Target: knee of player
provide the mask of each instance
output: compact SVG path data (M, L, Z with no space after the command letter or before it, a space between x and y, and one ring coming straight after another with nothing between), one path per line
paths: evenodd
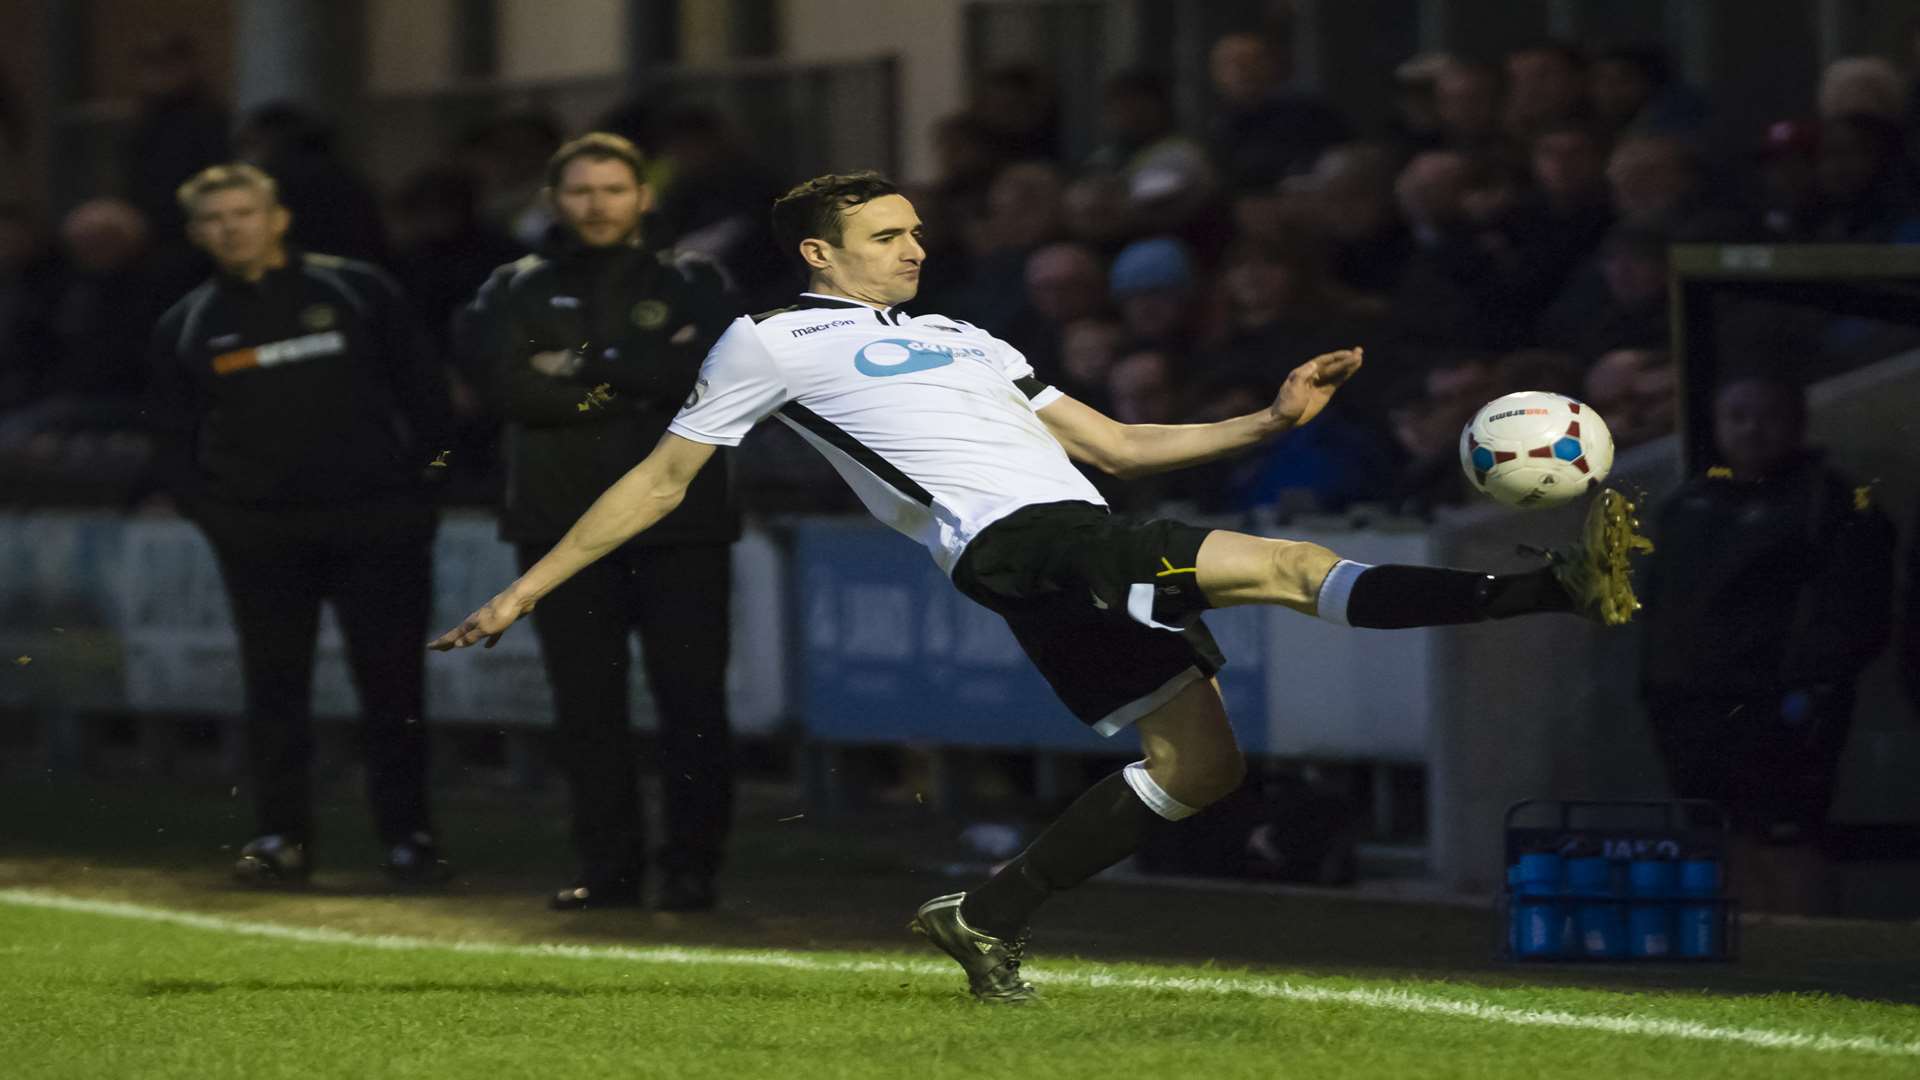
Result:
M1275 581L1292 591L1307 596L1313 595L1326 573L1338 560L1338 556L1328 548L1312 542L1278 540L1273 542L1270 552L1271 572Z
M1236 791L1244 781L1247 773L1247 764L1244 754L1236 747L1230 747L1209 755L1202 761L1190 761L1181 778L1181 791L1178 798L1197 809L1217 802Z

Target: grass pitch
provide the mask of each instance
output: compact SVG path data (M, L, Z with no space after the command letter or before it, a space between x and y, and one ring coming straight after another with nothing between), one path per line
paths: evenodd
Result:
M1056 960L1035 967L1046 1003L1022 1010L979 1007L963 996L956 967L918 952L811 952L451 942L300 928L14 890L0 893L0 945L9 977L0 986L0 1046L12 1077L196 1077L885 1077L1186 1075L1216 1077L1909 1077L1920 1073L1920 1009L1800 994L1736 997L1359 980Z
M6 785L0 853L0 1078L231 1077L907 1077L1531 1077L1920 1077L1920 930L1903 924L1760 921L1746 927L1743 959L1734 965L1506 965L1491 959L1491 915L1483 910L1374 903L1330 894L1214 892L1096 883L1057 898L1037 925L1031 974L1047 1000L1036 1008L999 1010L973 1004L957 967L904 931L918 901L965 885L918 863L949 826L930 820L798 821L787 793L747 798L719 913L692 917L621 911L569 916L542 911L538 897L566 871L563 806L554 798L488 792L443 800L442 823L463 878L441 895L388 896L368 869L375 856L353 784L321 796L322 874L311 890L280 893L232 889L222 878L245 818L227 784L47 781L14 775Z

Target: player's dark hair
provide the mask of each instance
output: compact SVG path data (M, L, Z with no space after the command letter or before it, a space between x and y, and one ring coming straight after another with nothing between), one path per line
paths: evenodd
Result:
M630 168L637 183L645 183L642 156L633 143L624 137L608 132L591 132L561 145L549 159L546 171L546 181L549 188L558 189L567 168L576 160L585 159L595 161L613 160L622 162Z
M844 241L844 216L847 211L881 197L900 193L897 185L877 172L867 170L846 174L829 174L813 178L793 188L775 200L771 213L773 231L782 251L796 256L801 242L808 239L821 239L837 247Z

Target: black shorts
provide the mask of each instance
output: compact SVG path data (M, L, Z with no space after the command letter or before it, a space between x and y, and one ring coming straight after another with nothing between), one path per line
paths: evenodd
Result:
M1116 515L1090 502L1060 502L1025 507L987 527L967 546L951 575L961 593L1004 617L1020 645L1068 708L1100 734L1111 735L1164 703L1192 682L1213 677L1225 660L1199 616L1208 605L1197 583L1197 551L1210 530L1172 521Z

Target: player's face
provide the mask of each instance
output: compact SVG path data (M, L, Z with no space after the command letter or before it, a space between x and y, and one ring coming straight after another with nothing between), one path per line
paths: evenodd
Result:
M244 274L265 266L280 254L291 217L287 211L260 189L239 187L216 190L200 197L195 204L188 225L189 238L227 272Z
M829 264L823 275L841 290L858 299L888 305L902 303L916 296L926 252L922 246L923 227L909 200L897 194L880 197L842 212L843 241L839 246L823 245L822 258Z
M641 216L651 205L650 189L637 178L628 164L620 159L580 157L566 166L553 193L554 205L564 224L588 247L604 247L626 242L638 231Z

